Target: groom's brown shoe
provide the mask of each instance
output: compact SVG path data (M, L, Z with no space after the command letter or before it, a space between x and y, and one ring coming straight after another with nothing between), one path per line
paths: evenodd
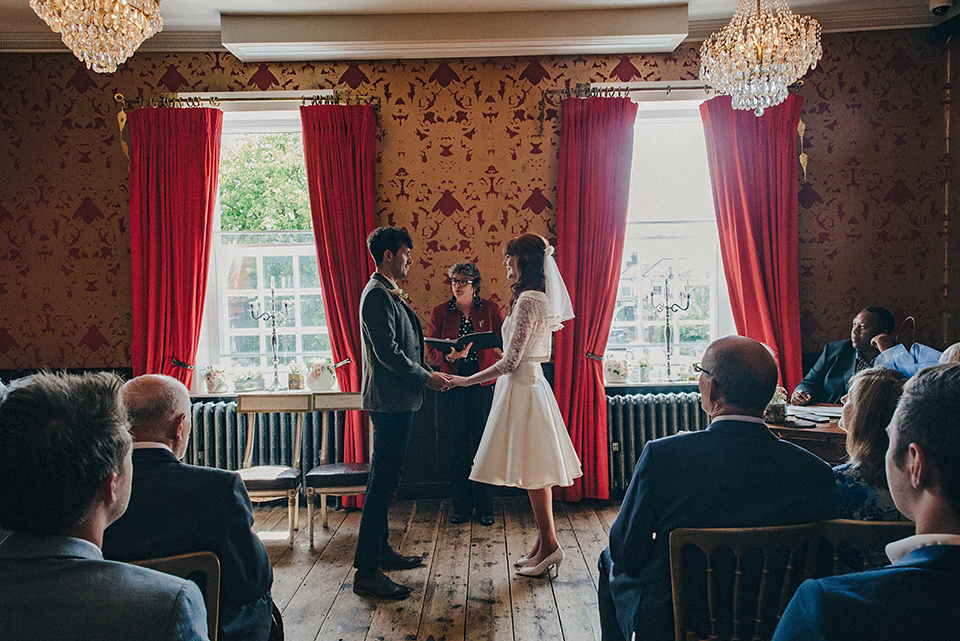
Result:
M364 576L359 573L355 573L353 591L357 594L363 596L369 596L381 599L399 600L407 597L410 593L410 589L389 579L380 569L371 574Z
M408 556L401 555L391 547L387 547L386 551L381 555L380 564L381 568L385 570L399 570L410 569L421 565L423 561L423 557L418 555Z

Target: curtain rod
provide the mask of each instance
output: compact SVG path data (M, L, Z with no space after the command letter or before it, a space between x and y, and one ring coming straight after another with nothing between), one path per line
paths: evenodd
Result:
M290 102L299 100L302 105L333 104L373 104L376 109L380 104L380 97L355 94L347 91L334 89L331 94L319 94L283 97L275 96L254 97L250 96L240 97L218 96L201 97L197 96L181 97L177 94L172 93L154 97L128 99L120 93L115 94L114 99L124 109L142 107L201 107L205 104L215 107L224 102L251 103L278 101Z

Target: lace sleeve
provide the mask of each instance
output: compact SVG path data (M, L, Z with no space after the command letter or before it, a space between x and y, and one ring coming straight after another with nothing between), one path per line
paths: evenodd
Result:
M501 358L496 364L496 368L503 374L510 373L516 369L531 345L542 331L546 322L546 308L543 301L532 297L523 296L518 299L512 312L515 316L513 330L509 342L505 347Z

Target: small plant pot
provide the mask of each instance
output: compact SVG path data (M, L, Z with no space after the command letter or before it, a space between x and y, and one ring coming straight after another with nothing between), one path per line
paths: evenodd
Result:
M237 392L252 391L257 391L264 390L264 379L250 379L252 380L239 381L235 381L234 387Z
M288 389L295 390L300 390L304 389L305 383L304 377L302 374L294 373L288 373Z

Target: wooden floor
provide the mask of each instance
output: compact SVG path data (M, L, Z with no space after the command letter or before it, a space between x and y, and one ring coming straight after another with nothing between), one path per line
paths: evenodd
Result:
M329 530L316 525L314 550L310 550L305 508L301 508L300 525L293 549L286 547L286 507L255 507L255 528L266 545L275 573L272 597L283 613L286 638L290 641L339 640L429 641L476 640L519 641L551 640L580 641L601 639L597 606L597 558L607 544L609 528L618 512L616 503L555 503L557 534L566 556L556 579L520 577L514 573L511 560L525 553L534 537L535 525L526 497L495 499L496 523L488 528L475 523L450 524L450 501L433 500L399 501L390 508L390 543L404 554L426 554L425 565L411 570L390 572L390 577L411 587L412 595L399 603L359 597L352 592L352 562L360 516L359 510L330 512Z

